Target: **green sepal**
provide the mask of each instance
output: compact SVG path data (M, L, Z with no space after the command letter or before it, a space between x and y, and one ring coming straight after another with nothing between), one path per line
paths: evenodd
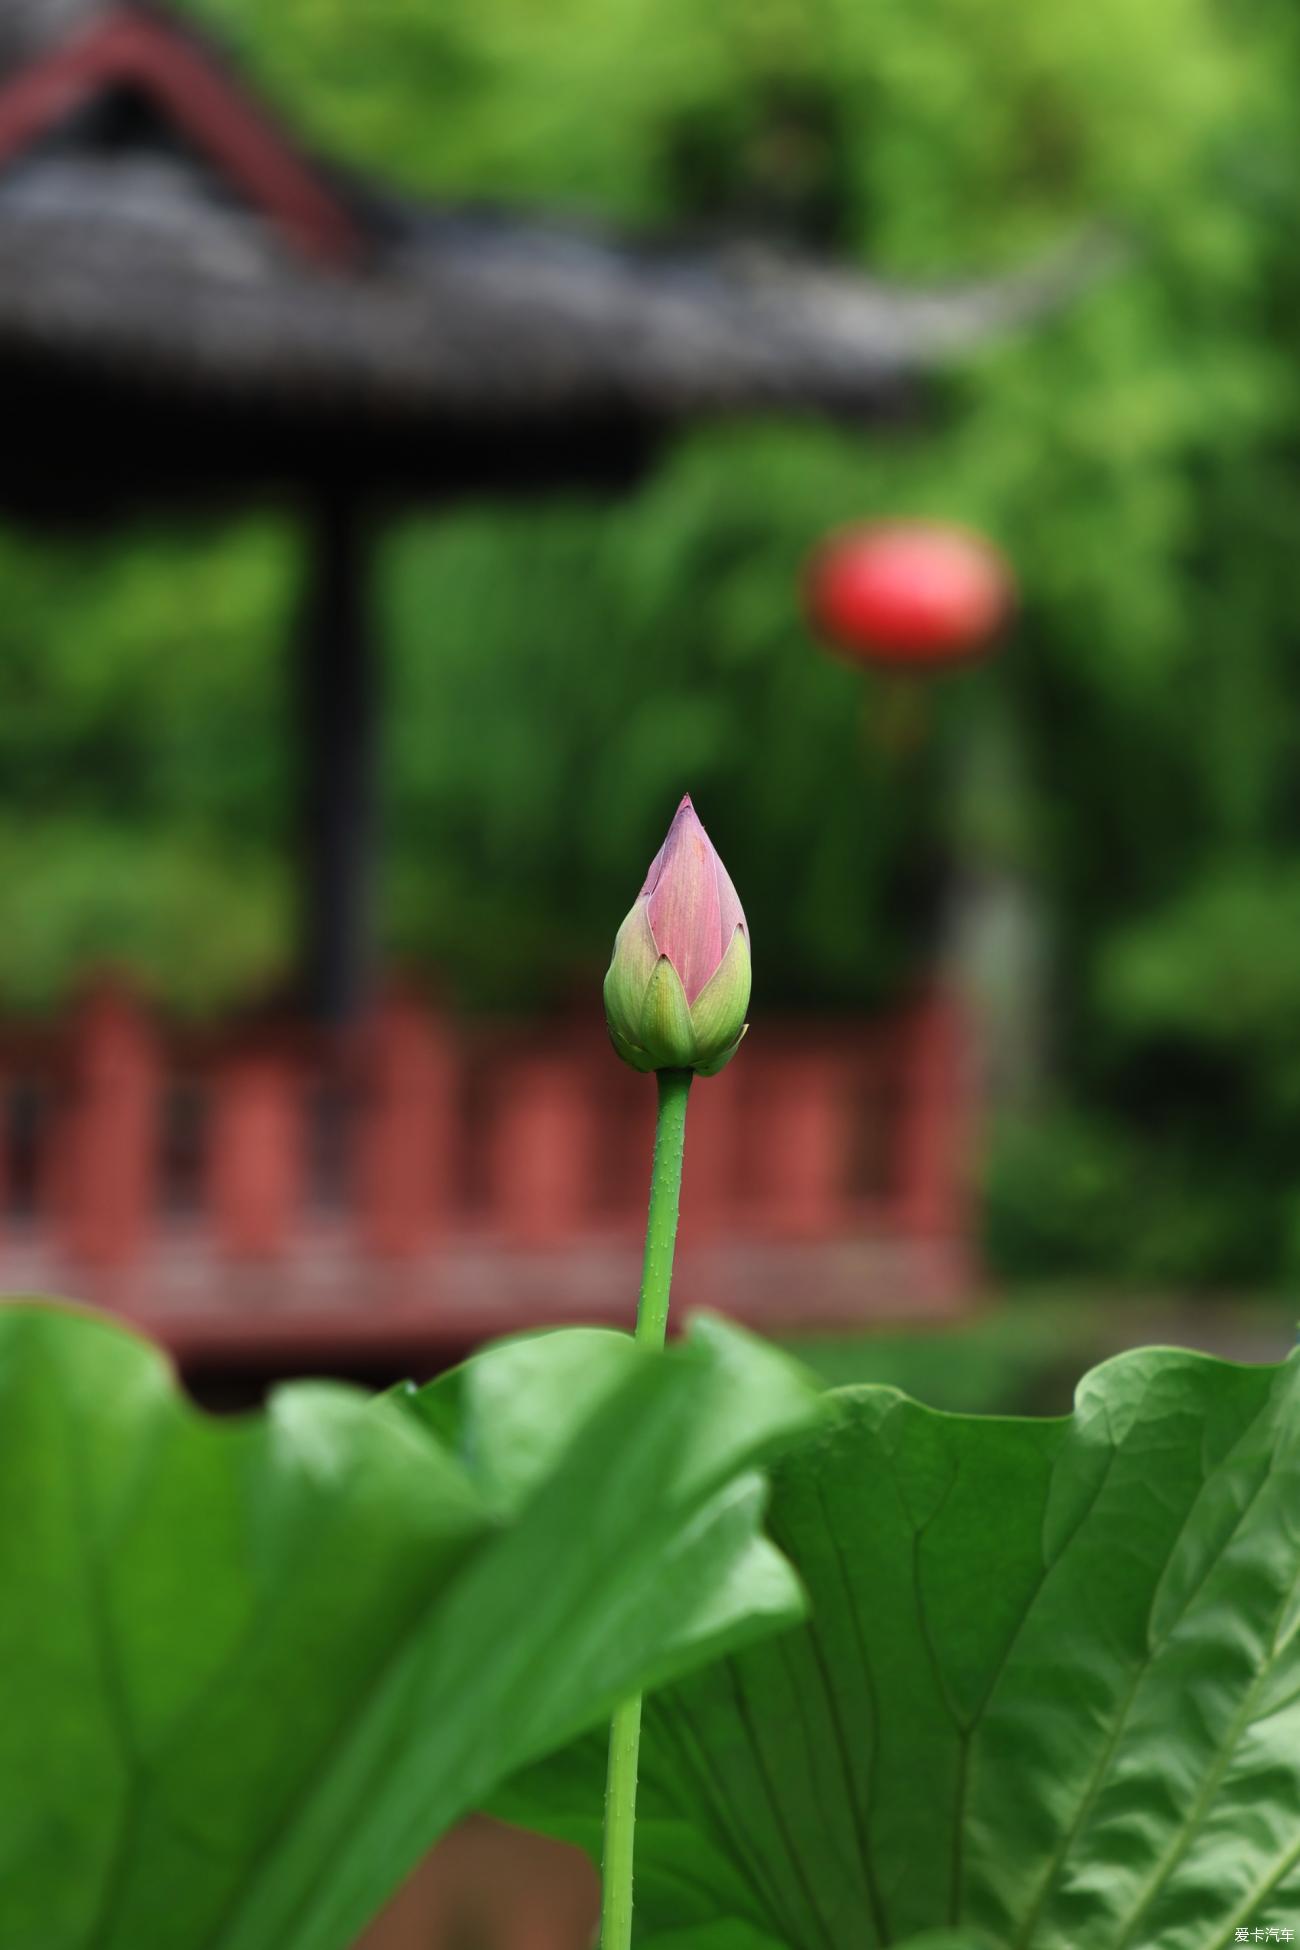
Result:
M616 1027L626 1040L634 1044L638 1041L640 1023L647 991L659 957L643 899L639 899L620 925L603 989L605 1011L612 1028Z
M736 926L722 960L690 1007L697 1048L697 1074L713 1074L733 1054L744 1028L751 990L751 965L748 943L743 927Z
M607 1027L611 1042L618 1056L631 1067L642 1073L652 1073L658 1066L648 1052L623 1036L607 1018Z
M721 1054L709 1062L696 1063L695 1072L699 1077L714 1077L729 1063L736 1053L747 1032L749 1024L745 1024L736 1038Z
M639 1043L653 1058L655 1068L689 1069L695 1067L696 1035L684 988L676 969L667 956L661 956L654 969L642 1007Z

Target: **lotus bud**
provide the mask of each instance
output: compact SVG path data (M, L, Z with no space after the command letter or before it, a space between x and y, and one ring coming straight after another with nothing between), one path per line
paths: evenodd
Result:
M698 818L688 795L683 799L637 899L618 932L603 991L607 1021L614 1048L625 1061L642 1072L685 1068L705 1077L716 1073L730 1060L744 1034L751 982L748 932L743 910L729 875Z

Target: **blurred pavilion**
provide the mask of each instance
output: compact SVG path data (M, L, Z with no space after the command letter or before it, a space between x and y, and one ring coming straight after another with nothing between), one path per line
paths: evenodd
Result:
M140 507L170 511L278 493L299 504L318 541L301 680L308 767L305 975L313 1007L333 1018L360 1002L369 970L368 860L373 826L373 693L365 573L367 517L404 500L622 489L635 482L674 432L702 418L751 412L899 413L915 376L1058 302L1092 266L1092 243L1018 277L973 287L911 293L754 247L627 242L556 218L414 202L306 156L208 42L170 10L101 0L8 0L0 19L0 405L7 433L0 465L0 510L23 521L101 521Z
M303 1020L338 1026L363 1019L373 986L371 863L375 840L375 679L366 555L375 520L402 502L563 491L617 492L636 482L677 431L708 416L807 411L866 421L905 410L919 375L1054 306L1093 272L1096 246L1088 243L1016 277L960 288L908 291L751 245L623 240L557 217L416 202L305 153L194 26L162 6L87 0L6 0L0 25L0 512L19 523L105 523L138 510L202 509L273 495L299 508L315 539L303 638L296 648L303 742ZM93 1010L67 1048L10 1052L9 1069L31 1083L23 1180L31 1250L20 1270L47 1281L61 1265L136 1268L163 1205L182 1084L140 1021ZM281 1053L282 1069L243 1070L205 1121L213 1136L199 1204L222 1210L229 1253L275 1258L295 1223L304 1068ZM965 1284L964 1224L951 1191L934 1208L933 1182L958 1183L959 1125L930 1122L929 1217L951 1255L919 1279L936 1303ZM380 1148L433 1165L434 1142L402 1095L402 1063L436 1067L434 1031L400 1055L406 1025L374 1071L396 1091ZM368 1219L370 1250L417 1256L433 1218L421 1180L397 1219ZM804 1063L806 1162L842 1139L821 1054ZM826 1178L795 1228L830 1237L841 1201ZM563 1086L529 1142L566 1143ZM731 1204L755 1212L764 1202L737 1163ZM550 1180L520 1197L559 1211ZM504 1145L516 1171L527 1149L519 1132ZM901 1300L910 1279L890 1262Z

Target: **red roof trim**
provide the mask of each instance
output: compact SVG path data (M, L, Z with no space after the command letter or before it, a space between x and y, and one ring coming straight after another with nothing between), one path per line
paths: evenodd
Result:
M362 236L341 202L322 184L270 121L220 69L164 21L123 6L16 75L0 91L0 169L71 112L112 85L133 83L167 109L178 126L235 187L274 222L293 246L317 261L344 267L361 254Z

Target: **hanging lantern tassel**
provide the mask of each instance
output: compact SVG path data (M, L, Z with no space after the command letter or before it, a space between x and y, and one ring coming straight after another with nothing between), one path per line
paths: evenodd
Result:
M863 749L869 755L882 754L895 761L905 761L924 747L928 736L932 713L930 696L926 687L905 676L882 672L864 688L861 719Z

